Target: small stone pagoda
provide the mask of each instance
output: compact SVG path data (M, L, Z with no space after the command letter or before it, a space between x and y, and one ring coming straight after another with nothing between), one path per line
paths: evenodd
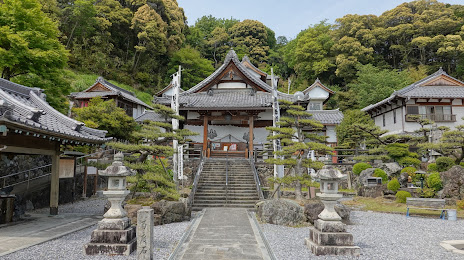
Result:
M342 194L338 194L338 187L339 181L347 177L337 169L332 166L327 165L320 170L317 175L320 180L320 185L321 193L316 194L321 200L326 208L318 215L319 219L314 222L314 227L310 228L309 236L306 240L306 244L315 255L335 255L356 256L360 256L360 247L354 246L352 233L351 234L346 231L346 225L341 222L341 218L334 209L334 207L338 200L342 198Z
M114 156L114 162L104 170L99 170L99 175L109 177L108 182L108 190L103 192L110 202L112 207L104 214L104 219L98 222L98 228L92 232L90 243L86 244L84 248L87 255L130 255L136 248L136 230L135 226L131 226L130 220L127 216L127 212L121 207L121 203L129 193L126 187L126 176L135 175L135 172L123 165L123 154L119 153Z

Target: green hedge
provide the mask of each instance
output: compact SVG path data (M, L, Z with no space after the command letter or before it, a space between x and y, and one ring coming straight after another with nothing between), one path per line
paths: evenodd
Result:
M387 189L393 191L393 192L397 192L400 187L400 184L398 180L396 179L398 178L393 178L389 183L388 181L387 188Z
M401 203L406 203L406 198L408 197L412 197L410 192L404 191L398 191L396 194L396 202Z
M373 167L370 164L361 162L362 163L358 163L353 166L353 173L357 175L359 175L362 171Z
M448 170L453 166L455 165L455 161L452 158L448 157L440 157L436 159L437 170L440 172L443 172Z
M374 170L373 176L376 177L380 177L382 178L382 182L385 183L388 181L388 175L381 169L378 168Z

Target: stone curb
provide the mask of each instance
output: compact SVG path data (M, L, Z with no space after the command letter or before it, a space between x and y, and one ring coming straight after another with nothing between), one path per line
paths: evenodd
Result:
M205 209L201 210L203 211L198 212L188 229L186 230L178 243L176 247L169 257L168 260L170 260L181 259L181 258L185 252L186 248L185 246L186 242L191 236L197 228L205 212Z
M251 210L250 210L248 211L247 211L249 218L253 220L249 222L251 223L251 224L254 229L258 230L260 238L262 241L267 251L267 252L269 259L273 260L277 260L277 259L272 250L270 245L257 220L255 215L255 211ZM260 240L258 238L257 236L257 240ZM261 241L258 241L258 242L259 243Z
M458 249L454 246L457 245L464 245L464 240L448 240L440 242L440 246L441 246L448 251L459 254L463 254L464 256L464 250Z

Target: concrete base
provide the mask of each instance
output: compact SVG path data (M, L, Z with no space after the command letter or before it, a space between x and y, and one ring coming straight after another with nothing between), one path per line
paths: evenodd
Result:
M315 244L314 242L307 238L305 240L307 245L310 249L313 254L317 256L322 255L330 255L349 256L353 256L357 257L360 256L360 248L356 246L324 246Z
M336 233L334 233L322 232L314 228L310 228L309 237L309 239L318 245L331 246L353 246L353 238L352 234L344 232Z
M85 254L90 255L129 255L136 250L137 241L136 234L136 226L130 226L130 221L127 217L120 219L104 219L98 222L98 228L91 233L91 242L85 245L84 248Z
M314 227L318 230L322 232L346 232L346 225L344 224L340 221L326 221L319 219L317 219L314 223Z
M87 244L84 246L84 250L86 255L123 255L127 256L131 254L132 252L136 250L136 238L135 238L127 244L117 244L95 243L91 243Z

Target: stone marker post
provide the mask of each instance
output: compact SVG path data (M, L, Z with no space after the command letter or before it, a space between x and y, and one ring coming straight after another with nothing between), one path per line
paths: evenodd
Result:
M145 207L137 211L137 260L153 260L153 237L154 217L153 219L154 214L154 210L149 207Z
M323 211L318 215L318 219L314 222L314 227L310 228L309 236L306 240L306 244L315 255L335 255L358 256L360 255L360 248L353 245L353 236L346 231L346 225L341 222L341 218L335 210L334 207L337 202L343 196L338 193L338 187L339 181L343 178L347 178L340 171L332 166L327 165L320 170L317 175L320 180L320 185L321 193L317 193L325 207Z
M135 175L135 172L123 165L123 159L124 157L122 153L119 153L114 156L114 162L103 171L99 171L99 175L109 177L108 182L108 190L103 192L110 202L112 207L104 214L104 219L98 222L98 228L92 232L91 238L91 242L84 246L85 253L88 255L130 255L136 248L136 231L134 226L131 226L130 220L127 216L127 212L122 208L121 203L129 193L126 187L126 176Z

